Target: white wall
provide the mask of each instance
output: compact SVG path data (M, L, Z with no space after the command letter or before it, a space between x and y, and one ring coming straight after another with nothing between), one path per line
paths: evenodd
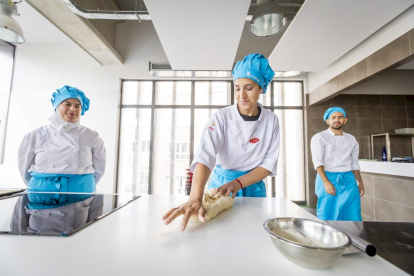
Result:
M412 6L396 18L368 38L332 64L322 71L318 72L312 72L308 74L308 87L307 91L310 92L344 71L365 58L391 42L400 36L414 28L414 6Z
M91 102L90 110L81 119L82 124L98 132L104 140L107 151L107 171L98 186L98 192L110 193L114 191L116 162L115 157L117 143L118 106L120 87L120 79L151 79L148 69L148 61L159 62L168 62L151 21L145 21L141 23L135 21L129 21L118 25L116 49L126 61L124 65L103 67L71 40L60 39L59 44L47 43L26 43L17 47L16 53L15 66L5 150L5 164L0 166L0 187L12 187L23 186L17 167L17 149L24 134L43 125L48 123L48 119L53 111L50 101L51 95L56 89L66 85L74 86L84 91ZM51 35L61 36L61 32L49 23L48 27ZM39 16L32 24L41 24L45 25L47 20ZM26 16L35 11L26 10ZM37 28L29 28L33 33ZM30 14L35 17L40 15Z

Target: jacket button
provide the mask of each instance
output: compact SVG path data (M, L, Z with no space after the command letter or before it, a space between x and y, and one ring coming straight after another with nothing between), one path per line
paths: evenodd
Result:
M73 166L77 166L77 163L73 163Z

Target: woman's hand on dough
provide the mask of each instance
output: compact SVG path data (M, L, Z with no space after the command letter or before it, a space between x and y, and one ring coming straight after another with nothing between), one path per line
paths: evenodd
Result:
M240 185L237 181L234 180L227 183L216 189L215 194L219 194L219 197L224 196L230 196L231 193L232 195L233 199L241 188Z
M198 217L201 222L205 222L205 217L204 217L206 212L203 206L202 205L202 201L198 199L193 199L189 198L188 202L185 203L168 211L163 217L164 222L167 226L169 224L175 219L181 215L183 215L183 218L180 227L180 231L184 231L191 216L194 215L198 215Z

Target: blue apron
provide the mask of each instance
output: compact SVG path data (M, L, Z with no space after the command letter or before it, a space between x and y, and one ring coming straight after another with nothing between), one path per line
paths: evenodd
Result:
M211 180L207 188L218 188L223 185L250 172L251 171L239 171L225 170L220 166L216 166L212 175ZM239 190L235 197L266 197L266 188L265 184L262 179L261 181Z
M45 209L54 208L70 204L76 202L84 200L92 196L89 194L96 192L96 183L93 174L74 175L68 174L48 174L44 173L30 172L31 176L32 176L28 184L27 192L29 201L28 206L31 209ZM61 194L63 193L90 193L88 194Z
M355 221L362 221L361 212L360 195L357 183L353 174L350 170L349 172L325 172L329 180L334 186L336 190L336 196L331 195L326 192L321 177L317 174L315 185L315 192L318 197L317 210L317 217L322 220L332 220Z

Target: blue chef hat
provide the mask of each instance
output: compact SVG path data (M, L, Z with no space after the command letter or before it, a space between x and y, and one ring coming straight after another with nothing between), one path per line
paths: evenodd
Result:
M233 81L240 78L247 78L251 79L257 83L263 90L263 94L266 94L268 84L271 82L275 74L272 68L270 67L269 62L264 56L260 54L254 53L255 54L250 54L244 57L243 61L237 62L232 73L233 75Z
M60 104L60 103L69 98L74 98L79 100L81 104L82 107L81 116L83 116L85 112L89 109L89 105L90 101L81 90L77 89L77 88L65 85L61 88L56 90L52 95L51 101L55 110Z
M345 118L346 118L346 113L344 109L340 107L332 107L328 109L327 109L323 116L324 121L325 121L329 118L332 113L338 112L342 113Z

